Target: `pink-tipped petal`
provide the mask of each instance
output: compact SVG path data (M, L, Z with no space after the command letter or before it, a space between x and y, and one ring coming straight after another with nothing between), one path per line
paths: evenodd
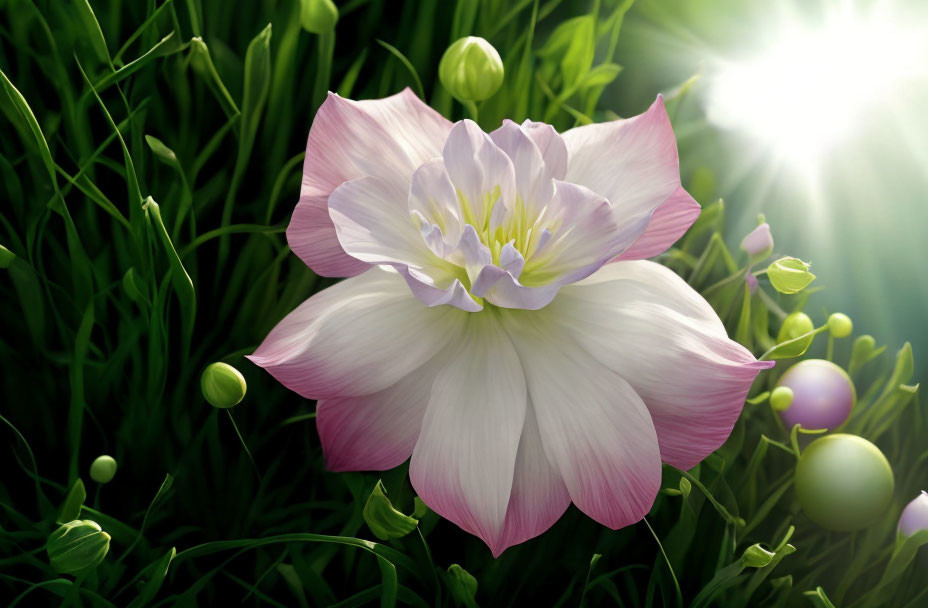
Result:
M377 393L356 397L337 397L318 401L316 423L328 470L335 471L388 470L401 464L410 457L417 440L431 392L432 384L444 360L439 356L413 371L393 385Z
M728 338L723 325L709 304L672 271L658 264L646 261L623 261L605 266L585 281L563 288L549 309L595 359L627 380L644 401L654 422L664 462L688 470L721 445L728 437L741 411L752 383L759 372L773 366L773 362L758 362L746 348Z
M533 407L529 400L523 431L516 459L512 488L503 531L492 552L495 558L509 547L535 537L549 529L563 514L570 505L570 495L558 471L549 462L545 454Z
M661 254L673 245L689 228L698 217L701 210L699 205L681 186L663 203L657 208L651 217L644 233L624 252L615 259L620 260L630 260L650 258Z
M521 126L533 140L539 149L544 159L545 164L554 179L564 180L567 171L568 159L567 148L563 139L551 125L541 122L537 122L526 119Z
M536 313L504 312L504 320L521 359L531 402L535 412L545 453L548 459L559 472L573 502L582 511L597 521L613 529L636 523L650 510L660 486L661 466L657 435L647 408L628 382L596 361L559 324L558 317L547 309Z
M499 539L503 530L513 482L513 474L526 411L526 389L519 358L495 315L482 313L469 316L467 326L451 354L450 361L438 374L410 464L410 478L413 486L429 507L464 529L480 537L496 552L499 547Z
M354 276L367 269L368 265L346 254L339 244L327 208L329 195L343 182L370 176L393 182L399 189L406 191L413 172L422 163L441 154L442 146L452 125L407 89L400 93L383 99L360 101L347 100L331 93L318 111L308 137L300 197L287 231L287 238L292 250L317 273L324 276Z
M249 359L266 370L285 386L309 399L368 395L386 389L436 355L450 340L455 339L467 316L461 310L451 307L428 308L413 296L398 274L374 267L362 275L346 280L315 295L302 304L279 323Z
M562 135L568 151L568 168L565 180L585 186L609 199L618 212L629 218L648 217L680 187L679 166L675 136L661 96L644 114L627 119L582 126L569 130Z

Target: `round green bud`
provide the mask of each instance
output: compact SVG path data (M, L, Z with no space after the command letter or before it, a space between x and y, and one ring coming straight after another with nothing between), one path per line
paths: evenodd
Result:
M772 408L776 411L783 411L788 409L793 401L794 395L792 389L787 386L778 386L770 393L769 402Z
M244 398L247 388L245 379L237 369L225 363L216 362L209 365L203 372L201 378L201 388L204 398L214 407L226 409L235 406Z
M334 29L339 17L338 9L331 0L301 0L301 24L304 29L310 33L319 34L330 32Z
M828 319L828 328L832 337L837 338L843 338L849 336L853 330L853 324L850 318L846 315L842 313L832 313Z
M778 333L777 342L782 343L802 336L814 330L814 325L810 317L806 314L802 312L794 312L787 316L784 320Z
M99 483L104 484L109 482L114 478L117 468L117 463L114 458L108 455L101 455L94 460L90 468L90 475L91 479Z
M813 521L824 528L845 532L858 530L866 527L885 514L892 498L894 483L893 471L883 453L872 443L858 436L846 434L835 434L822 437L814 441L803 451L795 470L795 484L797 498L805 514Z
M90 571L100 564L108 553L110 542L110 537L96 522L89 520L74 520L61 526L49 536L46 547L50 564L56 572L64 574L81 575Z
M452 96L460 101L482 101L492 96L501 87L504 77L504 68L503 63L496 49L484 38L469 36L458 40L448 47L440 61L439 70L440 81Z

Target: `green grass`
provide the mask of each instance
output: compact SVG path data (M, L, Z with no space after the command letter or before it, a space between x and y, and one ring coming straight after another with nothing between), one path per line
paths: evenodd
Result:
M549 120L560 129L615 117L600 101L604 88L622 83L615 57L622 21L632 2L372 0L338 2L341 18L334 34L313 35L301 30L297 0L230 3L217 0L45 0L0 0L0 125L0 246L0 263L2 467L0 482L0 597L23 606L62 604L101 606L230 605L311 606L472 605L468 576L476 578L479 605L759 606L830 605L851 606L918 606L927 600L914 542L896 546L895 527L900 508L926 485L925 419L915 391L910 349L851 362L851 338L834 344L835 361L850 367L861 400L847 428L878 443L894 467L897 493L886 519L857 534L829 533L804 518L791 492L795 447L807 439L789 435L766 404L748 404L728 443L686 474L666 467L663 488L647 521L616 532L597 525L573 508L549 532L493 560L484 544L431 513L421 515L417 530L396 540L375 543L362 511L380 478L395 508L412 514L414 498L405 467L379 475L327 473L311 417L315 405L289 392L243 358L289 310L333 281L316 276L289 251L283 234L299 189L303 149L312 118L327 89L355 98L383 97L408 86L453 120L474 113L453 101L435 79L445 46L462 35L484 35L499 50L507 66L504 88L476 109L487 130L505 118ZM785 312L804 307L811 292L779 297L762 278L763 296L744 296L741 260L723 245L723 205L692 186L705 209L698 223L663 260L708 297L735 337L759 355L769 349ZM77 579L52 572L43 549L59 518L96 520L112 538L111 551L94 573ZM210 407L200 395L199 374L214 360L240 368L250 385L246 399L228 414ZM103 452L115 456L120 470L105 487L89 480L89 465ZM760 378L753 395L769 389L790 361ZM65 500L77 478L83 478L88 495ZM832 350L825 333L811 347L817 355ZM771 554L767 565L754 561L757 542ZM688 88L667 100L673 118Z

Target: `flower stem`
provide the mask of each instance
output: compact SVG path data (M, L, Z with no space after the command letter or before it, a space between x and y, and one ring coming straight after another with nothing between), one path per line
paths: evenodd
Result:
M258 478L259 482L263 482L262 476L244 439L237 426L232 415L231 411L227 409L226 412L228 415L233 428L234 429L251 464Z

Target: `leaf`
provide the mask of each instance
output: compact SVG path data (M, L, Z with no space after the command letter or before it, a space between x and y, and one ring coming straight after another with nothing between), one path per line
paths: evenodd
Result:
M812 343L812 338L820 333L827 330L827 324L805 334L778 344L761 356L758 360L773 360L793 358L803 355Z
M148 567L152 571L149 578L145 583L138 596L128 604L127 608L141 608L148 604L157 594L166 576L170 565L176 554L176 548L172 547L169 552Z
M398 59L410 73L416 86L416 93L420 99L425 99L425 95L423 85L415 68L406 56L395 47L382 40L378 39L375 41L386 49Z
M595 19L593 15L583 15L565 21L558 26L536 53L539 57L553 61L558 62L562 79L564 84L563 89L568 91L574 89L587 75L591 69L594 57L595 47Z
M86 499L86 491L82 481L79 477L71 487L59 509L57 519L57 523L62 524L80 519L81 510L83 504Z
M818 608L835 608L831 601L829 600L822 587L818 586L814 591L807 591L802 594L807 597L808 597L811 603Z
M582 85L585 88L600 87L608 85L618 76L623 67L613 63L604 63L592 68L583 80Z
M395 509L387 496L382 480L378 480L366 502L362 512L363 518L374 535L381 540L391 540L403 537L415 530L418 524L418 520L408 516Z
M182 329L184 340L184 354L188 353L193 331L196 314L196 296L193 283L182 262L174 246L163 222L158 204L149 195L143 206L150 224L158 236L170 264L172 284L180 302Z

